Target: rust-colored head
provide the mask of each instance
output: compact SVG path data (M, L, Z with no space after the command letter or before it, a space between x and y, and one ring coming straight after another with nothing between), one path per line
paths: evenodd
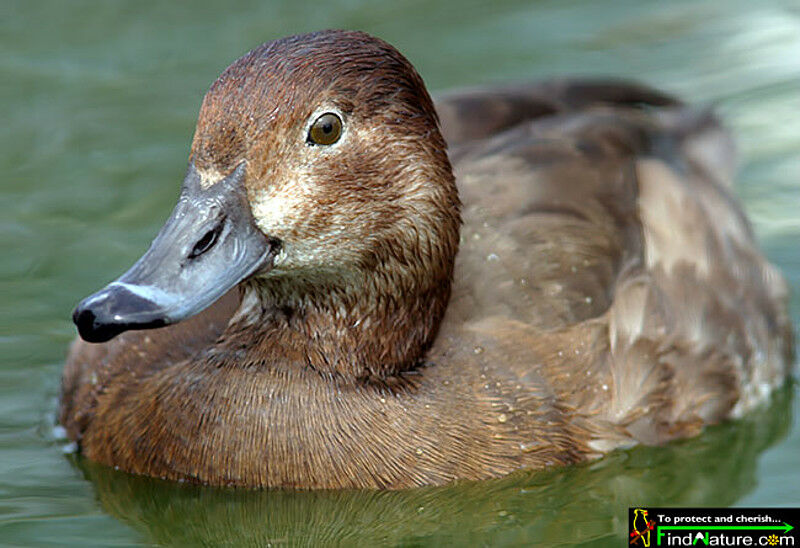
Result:
M435 335L448 300L460 221L457 191L433 104L418 73L398 51L383 41L360 32L326 31L280 39L260 46L233 63L210 88L202 104L190 158L204 188L210 188L244 165L246 193L256 226L270 240L281 246L269 270L264 270L247 284L258 298L248 298L233 323L244 317L247 325L260 321L265 309L289 310L298 323L281 333L305 331L307 341L293 344L307 354L305 360L342 373L382 375L412 367ZM277 348L280 336L273 333L269 338Z
M201 109L180 201L148 252L125 275L80 303L73 317L85 339L101 343L126 330L151 328L174 323L198 313L234 286L244 282L247 294L228 331L246 338L238 344L251 347L254 340L269 340L271 346L259 352L284 356L293 351L304 364L357 376L390 374L413 366L434 337L447 304L460 223L458 194L433 105L419 75L405 58L387 43L360 32L326 31L278 40L258 47L228 67L208 91Z
M450 217L457 214L457 196L432 102L418 73L396 49L384 42L361 32L325 31L281 39L256 48L232 64L211 87L203 102L192 147L192 159L205 185L213 185L245 161L247 194L258 226L267 236L281 241L283 246L272 275L301 270L308 276L338 275L356 265L372 269L390 253L403 263L414 260L406 255L426 253L425 249L412 248L418 235L422 245L437 245L434 224L452 224ZM314 121L328 113L341 120L341 136L332 144L315 144L309 134Z

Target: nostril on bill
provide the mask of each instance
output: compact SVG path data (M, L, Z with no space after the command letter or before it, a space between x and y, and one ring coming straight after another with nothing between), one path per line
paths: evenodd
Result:
M219 223L212 229L207 232L194 246L188 256L189 259L194 259L205 253L215 245L222 230L223 223Z

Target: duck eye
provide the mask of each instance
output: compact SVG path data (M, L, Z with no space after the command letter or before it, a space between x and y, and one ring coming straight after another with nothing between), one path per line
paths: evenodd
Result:
M342 120L336 114L330 113L325 113L318 117L313 123L310 128L308 138L308 142L312 144L323 145L331 145L338 141L342 133Z

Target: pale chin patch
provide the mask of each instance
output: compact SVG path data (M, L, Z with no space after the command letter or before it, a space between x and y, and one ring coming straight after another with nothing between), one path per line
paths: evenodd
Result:
M255 223L262 233L279 239L284 243L273 261L273 269L282 268L289 269L319 267L341 262L343 247L334 248L330 243L347 230L342 227L343 223L331 219L331 226L323 230L316 231L313 236L301 237L293 236L297 230L307 224L308 218L315 213L313 209L315 189L310 186L302 178L284 185L284 191L262 190L250 200L250 204Z
M258 227L265 233L271 233L275 231L286 231L290 229L294 221L295 216L304 203L300 196L291 194L286 194L279 196L273 196L264 191L251 202L252 213Z
M272 267L274 268L281 266L287 259L287 255L285 249L281 248L274 258Z
M259 296L258 291L255 286L251 284L247 284L244 291L241 302L237 310L228 322L229 325L241 324L246 325L250 325L254 323L260 318L261 312L261 300Z

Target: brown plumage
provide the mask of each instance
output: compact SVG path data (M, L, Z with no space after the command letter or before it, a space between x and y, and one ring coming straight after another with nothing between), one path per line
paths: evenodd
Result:
M102 345L74 342L64 371L61 422L88 458L135 473L221 485L315 488L399 488L499 476L513 470L577 462L635 442L658 443L698 433L703 425L741 414L764 399L786 376L793 351L784 280L756 249L751 229L731 191L732 156L730 139L711 114L693 110L653 90L621 82L562 82L455 93L438 101L441 131L433 104L412 65L388 44L359 32L327 31L270 42L239 59L212 85L202 105L190 158L208 188L245 162L247 198L259 230L284 244L269 273L252 276L207 311L174 326L124 334ZM341 113L346 127L340 142L328 149L306 145L307 120L329 109Z

